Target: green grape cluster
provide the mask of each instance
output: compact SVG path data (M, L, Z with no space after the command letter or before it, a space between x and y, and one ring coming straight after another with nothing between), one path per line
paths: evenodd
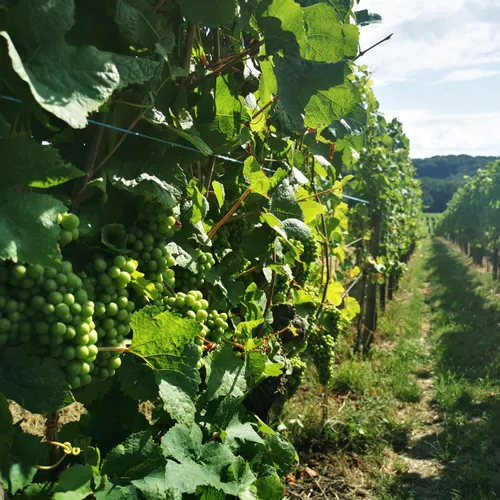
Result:
M58 360L65 372L69 383L73 389L91 382L94 365L98 352L97 344L98 336L93 319L94 309L94 302L90 300L80 277L74 273L70 262L64 261L57 266L51 267L3 262L0 267L0 346L21 344L29 342L38 347L45 347L50 356Z
M312 332L309 336L308 341L311 351L313 361L316 367L320 384L327 386L331 381L334 372L335 362L335 352L336 342L335 337L319 329Z
M301 258L303 262L308 263L312 263L316 261L319 255L319 254L316 242L314 238L312 238L302 242L304 250L303 250Z
M131 274L136 270L137 262L120 254L110 261L103 257L96 257L87 267L86 272L94 291L95 302L94 313L94 321L98 338L97 343L98 347L114 347L121 346L124 339L131 331L130 323L132 314L135 308L134 302L129 299L129 292L127 288L132 279ZM115 371L122 364L118 352L100 352L95 362L95 374L98 379L102 380L114 375Z
M174 286L176 281L174 272L172 268L175 264L175 259L166 248L167 240L173 236L176 228L176 220L171 211L166 214L164 208L159 204L146 204L135 228L127 235L127 244L131 251L130 256L138 261L138 269L146 279L154 284L159 296L156 305L160 304L163 297L167 295ZM139 305L145 305L145 303L139 301Z
M179 266L175 268L175 289L186 294L189 290L198 289L205 283L205 274L214 266L215 262L213 255L209 252L205 252L200 249L196 249L196 257L198 272L195 273L185 268L179 267Z
M218 251L228 248L235 251L241 248L245 235L249 228L249 224L247 220L243 218L233 222L230 218L229 223L228 223L219 228L214 239L214 248Z
M307 364L298 356L294 356L289 359L292 370L293 370L291 374L287 376L286 385L286 395L287 399L291 398L296 392L302 383L304 378L305 373L307 369Z
M219 343L225 331L229 328L228 319L228 315L224 312L220 313L214 310L209 312L208 317L206 321L206 326L208 327L209 331L207 335L208 340L215 343Z
M59 213L57 221L61 228L59 236L59 242L61 246L65 246L79 238L79 229L80 221L77 215L69 213Z

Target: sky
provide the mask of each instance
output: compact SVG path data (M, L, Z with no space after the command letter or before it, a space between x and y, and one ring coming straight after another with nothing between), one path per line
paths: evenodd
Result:
M382 16L382 23L361 28L361 49L365 49L394 32L393 38L366 54L357 62L366 64L373 73L374 89L382 110L388 119L399 117L411 142L411 158L424 158L436 155L459 154L500 156L500 0L361 0L356 9L367 9Z

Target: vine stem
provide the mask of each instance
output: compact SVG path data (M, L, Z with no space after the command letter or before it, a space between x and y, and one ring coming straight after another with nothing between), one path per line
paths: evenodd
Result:
M248 188L242 195L239 199L227 213L211 230L208 234L208 238L212 239L218 231L234 213L249 194L253 191L252 188Z
M245 126L249 126L252 121L258 117L268 108L274 103L278 101L279 97L276 94L268 103L253 115L249 121L245 122Z
M92 142L86 166L85 175L82 180L76 196L73 201L70 211L75 212L81 204L83 198L83 194L87 185L93 177L95 165L101 144L104 131L104 127L98 129L97 134ZM106 112L103 116L101 121L107 122L108 113Z
M323 307L326 300L329 284L331 276L330 255L330 249L325 213L321 214L323 237L324 235L323 250L323 259L326 266L326 282L324 286L323 294L322 299L315 316L317 319ZM321 204L320 193L317 193L316 187L314 181L314 156L311 156L312 159L311 164L311 185L314 191L314 195L319 203Z
M276 279L276 272L273 268L272 272L272 276L271 280L270 289L267 298L266 305L263 316L264 320L260 326L257 336L261 336L265 325L265 319L267 316L271 307L272 301L274 294L275 285ZM274 243L273 252L273 262L276 263L276 246Z
M117 151L125 141L128 138L129 134L123 133L119 140L111 150L98 165L95 169L94 173L98 172ZM127 130L131 132L140 121L146 112L150 107L144 110L134 119L130 125Z
M47 442L58 442L58 424L59 420L58 416L58 412L51 412L47 414L47 419L46 432L45 437ZM59 463L60 458L60 452L58 447L51 447L49 452L50 462L53 464ZM52 468L50 472L51 480L57 480L57 472L56 468Z
M367 49L363 51L359 51L361 52L355 57L354 61L355 61L366 54L367 53L383 43L390 40L394 34L394 32L383 39L373 45Z
M325 194L338 191L342 189L342 186L336 186L338 187L331 188L314 194L298 200L297 199L298 203L300 203L306 201L312 198L316 198Z
M245 271L244 271L236 276L236 280L237 279L251 273L256 271L257 270L257 266L255 266L251 268Z
M187 33L184 53L183 60L183 68L187 74L190 69L190 65L192 54L196 29L196 25L191 23L190 22Z

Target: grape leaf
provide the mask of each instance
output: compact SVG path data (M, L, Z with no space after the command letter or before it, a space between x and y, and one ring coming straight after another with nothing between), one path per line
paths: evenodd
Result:
M58 484L55 489L54 500L82 500L88 497L92 492L91 484L92 476L92 470L90 465L73 465L73 466L63 471L59 478Z
M233 139L239 135L243 122L250 119L243 102L243 98L232 92L229 84L228 77L223 76L216 79L215 105L216 107L216 115L213 128L223 134L228 139Z
M250 184L250 188L254 192L260 194L268 199L267 195L270 187L270 181L262 170L260 164L252 157L250 157L245 160L243 172Z
M175 460L168 460L166 468L166 484L173 494L194 493L199 486L211 486L222 491L228 495L233 495L244 499L249 487L256 479L249 466L241 457L236 457L228 446L220 443L210 442L202 445L202 434L197 426L190 427L178 424L166 433L162 440L165 456ZM220 478L224 476L225 482Z
M184 175L180 168L176 165L149 160L129 162L113 161L105 170L110 181L116 188L126 190L136 195L143 196L145 200L158 202L168 210L179 204L183 196L183 192L187 183Z
M0 391L6 398L14 400L27 410L36 413L55 411L70 403L72 399L66 379L56 360L48 357L42 359L29 353L28 349L24 346L13 348L5 349L0 360Z
M221 349L214 351L206 358L207 380L207 399L211 400L230 395L233 397L239 397L244 395L247 388L247 381L245 375L245 364L242 358L232 350L231 345L226 345Z
M53 500L53 483L33 483L29 485L16 495L16 500Z
M292 444L284 439L279 433L275 433L266 437L266 442L269 455L276 466L284 473L289 472L294 462L298 462L298 456Z
M61 256L57 241L59 230L57 219L58 214L67 210L61 202L47 195L42 194L17 192L12 190L0 191L0 259L6 260L11 259L16 262L26 262L48 266L54 266L54 260L59 260Z
M170 359L168 369L163 369L156 373L159 395L164 404L164 408L170 415L175 420L181 423L188 424L193 424L196 411L195 402L198 395L198 388L201 382L197 364L200 358L200 353L197 346L193 344L187 344L184 348L183 355Z
M50 146L43 146L27 136L12 136L0 141L0 156L2 160L0 170L3 184L14 186L28 186L38 188L47 188L61 184L84 175L82 171L70 164L62 161L57 150Z
M201 325L197 321L181 317L168 311L160 312L156 307L147 307L133 314L131 324L134 333L132 342L131 351L144 357L157 368L168 367L170 363L169 357L176 357L182 355L184 347L193 340L201 331Z
M242 423L238 415L235 415L225 430L225 441L233 450L239 446L239 442L252 442L262 444L264 443L264 441L255 430L253 426L248 422Z
M300 203L300 206L304 215L304 222L308 224L315 221L318 216L325 214L325 207L320 203L311 199Z
M225 191L224 186L223 184L219 182L214 180L212 183L212 187L218 203L219 207L219 209L223 207L224 202L225 198Z
M130 483L134 486L142 493L144 500L157 500L161 498L166 498L166 490L167 486L165 482L165 474L164 470L158 472L154 472L145 477L141 479L134 480Z
M153 400L156 398L158 391L154 373L150 368L143 363L138 361L133 356L127 356L122 358L122 364L116 375L120 383L121 390L127 395L139 401L144 401Z
M337 13L334 8L326 3L320 3L303 9L303 19L305 35L305 40L299 40L300 46L300 54L303 58L311 61L324 62L336 62L348 57L354 57L358 54L359 38L359 29L356 25L350 24L344 24L340 22Z
M119 484L127 484L131 481L137 479L142 479L154 472L163 471L165 463L160 447L153 440L150 432L146 430L131 435L122 443L118 445L109 452L104 460L101 472L111 478L112 482Z
M113 483L105 476L101 476L101 482L98 488L94 493L95 500L144 500L140 490L133 485L121 486Z
M331 281L328 286L328 289L326 298L327 302L335 306L339 306L342 303L344 291L345 291L343 286L340 282L336 281Z
M352 72L350 64L344 61L333 63L310 62L296 57L283 57L277 54L274 57L274 65L281 105L289 123L297 130L308 128L321 129L326 127L334 121L340 119L351 111L359 100L358 92L354 84L349 79Z
M42 449L42 445L38 437L22 432L18 427L13 434L11 449L5 464L0 470L0 480L11 494L15 494L18 490L22 489L31 483L37 471L36 465L38 464L38 459Z
M284 486L276 472L272 472L274 473L264 476L258 478L255 485L257 492L256 496L263 499L270 500L281 500L284 496Z
M214 2L207 2L203 0L176 0L180 6L183 14L192 24L200 24L215 27L222 24L231 24L236 15L237 4L237 0L217 0Z
M283 221L290 218L296 218L302 220L304 217L300 205L296 200L294 191L288 179L284 179L275 189L270 202L270 212L278 218Z
M91 46L72 47L61 41L41 45L38 51L24 63L9 34L3 31L0 35L6 42L13 69L23 81L29 85L31 92L38 104L74 128L84 128L87 124L87 115L95 111L110 98L113 92L132 83L143 83L152 78L158 63L147 59L124 56L101 51ZM33 10L29 4L24 9ZM73 2L60 2L56 3L68 4Z

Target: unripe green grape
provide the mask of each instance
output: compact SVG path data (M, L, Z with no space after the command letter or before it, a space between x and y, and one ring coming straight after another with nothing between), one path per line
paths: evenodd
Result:
M62 229L60 232L59 237L60 244L63 246L65 246L70 243L73 239L72 233L73 232Z
M4 317L5 318L0 318L0 333L6 333L10 331L12 325L10 320Z
M71 213L67 213L62 215L62 218L60 224L62 228L68 231L71 231L79 227L80 221L77 215Z
M66 332L64 336L65 339L67 340L71 340L75 338L76 336L76 331L74 327L70 325L69 324L66 328Z
M85 345L77 345L75 348L75 355L77 359L82 360L88 358L90 352L88 347Z
M57 284L59 286L64 286L66 285L68 280L66 274L62 273L58 273L55 277L54 280Z

